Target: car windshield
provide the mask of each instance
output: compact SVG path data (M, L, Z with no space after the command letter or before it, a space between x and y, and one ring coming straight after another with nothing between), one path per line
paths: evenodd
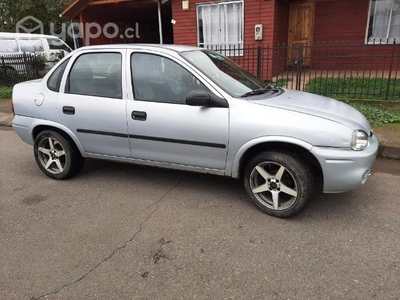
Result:
M267 85L256 77L229 59L213 51L207 50L195 50L180 53L184 58L199 69L227 93L234 97L240 97L254 91L261 91Z

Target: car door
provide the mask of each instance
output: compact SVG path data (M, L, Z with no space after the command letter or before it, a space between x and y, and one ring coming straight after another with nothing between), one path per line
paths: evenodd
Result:
M74 132L81 142L83 147L88 154L97 154L122 157L130 157L130 149L127 131L126 114L126 98L123 91L127 89L124 79L124 51L91 51L84 53L80 53L75 56L66 71L68 75L63 78L65 86L64 92L57 97L57 110L60 122Z
M176 59L159 54L140 52L131 52L131 71L132 95L134 99L127 102L127 116L132 158L137 159L195 167L221 170L225 168L228 140L228 124L229 108L189 106L185 102L187 94L193 90L205 90L212 93L199 79L190 72Z

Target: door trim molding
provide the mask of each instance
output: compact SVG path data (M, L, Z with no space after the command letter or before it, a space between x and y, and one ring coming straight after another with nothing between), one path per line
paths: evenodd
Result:
M173 139L160 137L150 136L136 135L119 133L103 131L99 131L83 129L77 129L77 132L80 133L92 134L101 135L111 136L124 138L128 138L145 140L162 142L171 143L190 145L205 147L217 148L222 149L227 149L225 144L207 142L193 141L189 140Z

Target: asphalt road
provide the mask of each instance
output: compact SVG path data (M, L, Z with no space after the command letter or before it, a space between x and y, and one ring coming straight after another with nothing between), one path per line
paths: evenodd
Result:
M83 171L79 176L67 181L54 181L44 176L35 164L31 146L24 144L12 130L0 130L0 299L341 299L400 299L400 161L378 161L374 174L364 188L344 194L330 195L317 194L309 207L302 214L290 219L279 219L263 214L247 198L241 183L227 178L99 161L88 161Z

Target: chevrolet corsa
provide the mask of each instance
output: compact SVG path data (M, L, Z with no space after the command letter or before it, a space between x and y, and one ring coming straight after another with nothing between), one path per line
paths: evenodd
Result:
M310 201L316 176L322 177L324 193L340 193L359 187L365 183L377 153L378 142L367 120L360 112L339 101L307 93L288 90L266 84L230 60L215 52L199 48L174 45L110 45L81 48L68 55L42 79L18 84L13 88L14 129L22 140L34 146L34 157L42 172L53 179L65 179L77 174L82 169L85 158L112 160L241 178L252 201L263 211L276 217L290 217L302 211Z

